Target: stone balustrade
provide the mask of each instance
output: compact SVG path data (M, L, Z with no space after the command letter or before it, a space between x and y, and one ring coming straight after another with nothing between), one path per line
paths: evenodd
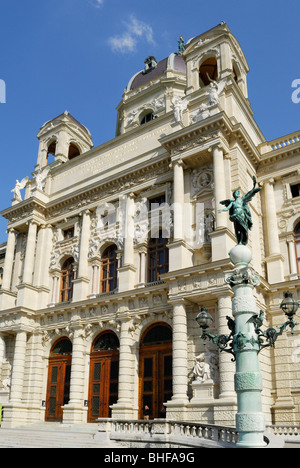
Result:
M98 421L98 434L106 432L109 439L123 443L130 448L178 448L176 447L187 448L191 447L198 448L235 448L239 438L238 433L235 428L193 422L191 421L179 421L163 419L147 420L128 420L122 419L100 418ZM264 437L267 444L266 448L284 448L286 443L294 446L298 448L300 445L300 426L286 425L267 425Z
M262 144L260 147L261 154L264 154L270 151L274 151L279 149L284 148L297 143L300 141L300 136L299 132L295 133L292 133L284 136Z
M233 448L238 439L238 435L235 428L225 427L218 426L193 422L168 420L164 419L146 420L125 420L100 418L98 421L98 432L108 432L110 440L113 440L126 443L130 448L145 447L157 447L201 447L214 448L218 447Z

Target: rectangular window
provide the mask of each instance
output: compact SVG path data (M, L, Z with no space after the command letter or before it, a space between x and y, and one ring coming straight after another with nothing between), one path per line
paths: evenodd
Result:
M291 190L292 196L293 198L298 197L300 196L300 183L293 185L291 185Z
M74 237L74 227L70 227L72 228L69 228L65 230L63 230L63 234L64 240L70 239Z

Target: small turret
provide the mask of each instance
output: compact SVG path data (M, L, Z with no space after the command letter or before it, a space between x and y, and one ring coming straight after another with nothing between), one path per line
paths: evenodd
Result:
M88 129L77 121L68 111L66 111L54 119L46 122L41 128L37 136L40 142L36 170L41 169L49 163L48 159L49 155L54 155L54 161L63 163L76 157L90 150L93 146L91 135Z

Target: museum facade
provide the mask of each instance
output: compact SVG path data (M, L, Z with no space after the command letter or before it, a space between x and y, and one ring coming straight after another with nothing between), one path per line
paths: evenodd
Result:
M213 343L202 344L196 317L203 305L214 318L212 333L228 335L227 316L232 316L232 288L224 281L225 273L234 268L227 253L236 243L233 226L219 201L231 198L234 189L246 194L252 187L254 175L262 190L250 203L253 225L248 244L253 254L251 265L261 278L254 292L258 311L264 311L266 327L276 327L284 321L280 307L284 292L289 291L300 301L300 131L268 142L254 119L247 93L248 64L239 43L224 22L188 42L161 62L151 56L146 59L144 68L130 79L117 110L116 138L94 148L89 130L67 111L42 126L38 134L39 150L33 173L15 184L11 206L0 213L8 220L8 242L0 247L0 403L4 405L3 426L12 427L28 423L59 421L69 424L95 422L99 418L168 418L234 426L237 403L234 388L235 365L229 353L219 353ZM268 423L300 425L300 329L298 325L294 330L279 337L275 348L265 348L259 355L263 384L263 409Z

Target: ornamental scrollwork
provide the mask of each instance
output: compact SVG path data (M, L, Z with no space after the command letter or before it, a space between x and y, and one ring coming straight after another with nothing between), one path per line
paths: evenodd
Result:
M260 279L259 275L253 268L249 267L245 267L243 268L236 268L234 271L225 273L225 282L229 284L232 287L243 284L248 285L248 284L254 287L258 286L260 283Z

